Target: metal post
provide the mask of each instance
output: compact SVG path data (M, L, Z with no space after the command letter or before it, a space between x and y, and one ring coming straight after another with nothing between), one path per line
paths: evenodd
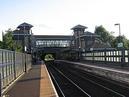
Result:
M129 49L128 51L128 67L129 65Z
M121 30L120 23L116 23L115 26L119 26L119 36L121 36Z
M121 60L121 67L124 67L125 61L125 51L126 50L122 49L122 53Z
M119 26L119 37L121 36L121 27L120 27L120 23L117 23L115 24L116 27L118 25ZM119 38L120 39L120 38ZM120 42L120 41L119 42Z
M119 26L119 42L121 43L122 42L121 39L121 32L120 23Z
M24 72L28 72L27 71L26 59L27 58L25 53L25 68L24 66L25 70Z
M107 64L107 63L106 56L107 58L106 54L106 50L105 48L104 52L105 64Z
M23 46L23 52L25 52L25 26L24 24L23 29L24 35Z
M14 74L14 81L16 78L16 71L15 60L16 60L15 57L15 50L13 53L13 62Z
M92 57L92 62L94 63L95 56L94 55L94 51L92 51L93 56Z
M2 80L2 85L1 90L3 88L5 83L3 79L4 79L4 61L3 57L4 59L3 54L4 51L2 51L2 77L1 82Z
M119 23L119 36L121 36L121 28Z
M1 72L0 74L0 97L2 97L2 88L1 81L2 83L1 78Z

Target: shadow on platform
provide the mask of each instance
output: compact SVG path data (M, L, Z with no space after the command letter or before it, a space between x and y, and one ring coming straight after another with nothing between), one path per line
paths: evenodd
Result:
M44 78L42 77L41 76L41 65L34 65L31 70L22 77L21 80L18 81L13 87L14 88L12 88L8 91L6 95L9 95L9 97L40 97L40 80Z

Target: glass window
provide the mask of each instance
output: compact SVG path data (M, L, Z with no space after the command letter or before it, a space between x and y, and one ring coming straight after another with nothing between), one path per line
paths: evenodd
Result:
M70 46L70 41L68 40L45 40L41 41L43 40L39 40L37 41L36 42L36 46L50 47L66 47Z

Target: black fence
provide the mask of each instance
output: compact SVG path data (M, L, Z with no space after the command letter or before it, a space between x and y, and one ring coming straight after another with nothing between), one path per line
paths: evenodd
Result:
M96 51L92 50L94 51L88 51L82 52L82 56L81 56L83 60L88 61L94 62L98 62L107 63L105 64L110 63L114 63L119 64L117 63L124 65L122 66L126 65L126 67L129 63L129 50L121 49L123 50L103 50L99 51L101 50Z
M1 92L2 94L4 90L13 82L21 75L25 73L24 72L28 71L31 67L31 65L32 59L30 54L21 53L7 50L0 49L0 71L1 79L0 77L1 81Z

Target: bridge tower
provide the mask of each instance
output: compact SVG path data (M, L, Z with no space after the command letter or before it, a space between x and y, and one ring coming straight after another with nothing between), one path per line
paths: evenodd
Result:
M31 28L34 27L32 25L24 22L25 23L20 24L17 28L13 33L14 39L15 41L23 46L22 49L23 52L31 53L32 47L32 40L31 42L32 38L32 32Z
M72 28L72 29L74 33L73 32L74 41L74 45L76 49L85 48L85 42L83 38L83 37L80 36L84 35L85 29L87 29L87 27L85 26L79 25L77 25Z

